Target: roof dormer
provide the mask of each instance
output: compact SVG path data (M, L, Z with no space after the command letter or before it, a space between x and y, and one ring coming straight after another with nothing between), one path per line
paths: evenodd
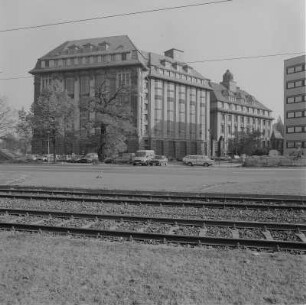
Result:
M190 73L192 71L192 67L186 64L186 65L183 66L183 70L187 73Z
M110 46L107 42L104 41L98 44L100 50L104 51L109 49L109 45Z

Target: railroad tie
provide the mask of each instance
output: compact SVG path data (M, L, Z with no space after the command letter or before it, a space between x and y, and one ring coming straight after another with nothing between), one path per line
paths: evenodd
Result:
M39 225L47 220L46 219L46 218L33 222L31 222L31 225Z
M169 230L167 234L170 234L168 235L174 234L175 231L179 229L179 226L175 225L173 226L169 229Z
M306 243L306 236L301 232L295 234L297 235L295 236L299 237L302 242Z
M266 240L271 241L273 241L274 240L269 230L264 230L266 231L262 231L263 235L265 236Z
M231 229L233 239L239 239L239 231L236 229Z
M70 218L65 220L64 220L56 225L59 226L64 226L68 224L70 223L68 222L72 222L70 221L74 220L74 218Z
M93 221L86 224L81 227L83 229L88 229L100 221L98 220L94 221Z
M201 228L200 227L199 236L201 237L205 237L207 232L207 228L205 227Z

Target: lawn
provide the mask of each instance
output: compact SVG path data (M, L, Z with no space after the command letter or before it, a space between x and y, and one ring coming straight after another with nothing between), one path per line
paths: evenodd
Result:
M175 305L252 304L306 304L306 257L282 253L259 253L246 250L232 250L182 247L183 246L149 245L131 242L115 242L60 236L11 232L0 232L0 304L47 304L73 304L77 305L96 304L162 305L167 304Z

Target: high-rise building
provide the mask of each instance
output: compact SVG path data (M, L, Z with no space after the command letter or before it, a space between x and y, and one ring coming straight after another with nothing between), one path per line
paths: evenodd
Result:
M271 122L273 119L271 116L271 110L258 101L255 97L238 87L231 72L228 69L223 76L223 80L220 84L212 82L210 83L213 90L211 96L211 111L210 126L212 145L212 154L218 156L225 156L228 152L229 141L237 136L239 132L250 132L258 130L262 133L262 147L268 147L271 133Z
M296 57L285 60L284 65L284 125L285 129L284 154L289 155L297 150L305 150L306 146L306 80L305 63L306 55Z
M79 107L80 102L94 96L96 87L107 79L110 90L116 90L119 84L123 83L131 88L125 98L125 102L131 104L135 126L137 130L134 136L129 138L127 142L128 152L134 152L138 149L153 149L159 154L164 154L171 158L181 159L187 154L209 154L210 94L211 88L208 80L190 66L183 61L183 51L171 49L160 55L149 52L139 51L127 35L110 37L72 41L65 42L38 60L34 69L29 72L34 75L34 104L43 89L56 79L72 98L78 110L74 122L74 127L79 134L86 132L83 125L86 120L83 115L90 116L94 113L82 113ZM35 130L32 147L34 153L46 153L47 147L46 135L41 131ZM68 148L60 145L56 148L57 153L85 153L93 148L74 142Z

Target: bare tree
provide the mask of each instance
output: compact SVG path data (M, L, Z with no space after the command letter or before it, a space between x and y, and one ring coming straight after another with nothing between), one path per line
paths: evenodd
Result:
M15 121L14 114L10 107L8 105L4 97L0 97L0 137L12 132L12 130L14 127Z
M54 160L55 162L56 150L56 139L59 139L61 137L65 137L65 133L69 130L73 130L73 121L75 113L75 107L72 100L65 91L64 92L58 82L54 81L50 86L42 90L40 97L32 105L32 111L34 114L32 118L32 124L35 132L39 131L42 136L45 137L51 138L53 145L53 152Z
M90 118L90 113L94 114L92 119L89 119L85 125L87 132L87 140L92 143L96 143L96 150L101 161L106 157L112 154L126 150L126 143L127 137L135 132L135 128L132 121L133 117L131 109L130 97L131 91L129 87L122 84L111 90L107 80L105 80L96 88L94 97L90 97L82 102L80 106L81 111L88 112Z
M23 152L26 154L28 152L30 144L32 140L33 132L33 123L32 125L33 119L33 113L30 111L26 111L23 107L22 109L18 111L18 120L16 126L16 132L19 138L19 142L23 147Z

